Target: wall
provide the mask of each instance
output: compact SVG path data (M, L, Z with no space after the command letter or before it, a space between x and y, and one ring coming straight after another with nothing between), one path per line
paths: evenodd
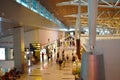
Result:
M39 43L39 36L40 38L39 34L39 30L32 30L34 31L25 32L24 37L25 43L25 47L27 47L28 48L30 43Z
M59 38L58 34L61 32L51 30L37 29L39 30L30 31L25 33L25 47L29 47L29 43L38 43L45 44L49 42L50 41L50 42L53 41L57 40ZM49 41L48 40L49 38Z
M120 37L97 37L96 40L96 45L95 50L96 54L103 54L104 58L105 70L105 77L106 79L104 80L120 80L120 74L119 76L120 72L120 64L119 59L120 61L119 57L120 59ZM89 41L88 43L88 37L82 37L81 40L83 45L84 43L85 47L84 45L85 49L87 49L88 52Z
M46 43L57 40L59 37L58 36L59 32L58 31L46 30L39 30L39 42L42 44L46 44ZM48 40L49 38L49 41Z
M97 40L96 47L96 51L97 53L95 54L103 54L104 56L105 70L105 72L106 80L120 80L120 74L119 76L120 72L120 61L119 63L120 57L120 39L108 39L106 40Z
M29 43L38 42L39 42L39 30L32 30L34 31L25 32L24 36L25 46L25 47L29 47ZM0 46L3 47L13 48L13 36L9 36L7 37L1 38L0 41Z
M7 47L12 48L13 46L13 36L9 36L9 37L0 38L0 47Z
M12 60L0 60L0 67L3 68L14 68L14 61Z
M48 43L48 39L50 39L50 41L54 41L58 39L59 37L58 33L59 34L63 33L61 32L51 30L37 29L38 30L28 31L30 32L25 32L24 37L25 43L25 47L29 47L29 44L32 43L39 43L44 44ZM8 36L10 37L1 38L0 41L0 46L2 47L6 47L13 48L13 36Z

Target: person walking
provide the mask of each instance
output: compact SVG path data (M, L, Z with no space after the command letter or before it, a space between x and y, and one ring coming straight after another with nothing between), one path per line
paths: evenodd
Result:
M59 59L59 52L57 52L57 59Z
M64 49L62 52L62 59L64 59L64 54L65 56L64 51Z
M62 69L62 65L63 61L60 57L59 60L59 69L61 70Z
M67 63L69 59L68 53L66 57Z
M44 61L44 53L42 51L42 61Z

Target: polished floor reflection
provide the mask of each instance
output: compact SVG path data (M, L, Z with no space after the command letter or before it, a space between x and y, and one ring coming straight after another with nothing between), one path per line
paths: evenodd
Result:
M72 50L74 49L66 49L65 52L65 56L67 54L71 55L68 57L70 57L69 61L65 63L65 67L63 69L63 66L61 70L60 71L59 66L60 65L56 64L56 53L54 53L53 59L48 61L49 60L44 60L44 62L41 61L39 64L34 65L30 67L29 66L27 73L26 73L22 75L21 74L21 78L17 80L75 80L74 75L72 73L72 66L73 64L71 60ZM62 51L62 47L61 49L58 50L61 51ZM46 57L45 59L47 59Z

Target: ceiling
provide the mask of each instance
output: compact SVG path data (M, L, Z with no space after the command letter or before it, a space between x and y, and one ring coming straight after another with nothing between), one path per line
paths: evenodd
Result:
M79 1L77 0L37 0L39 4L41 4L43 6L53 15L59 20L66 26L69 28L67 29L75 28L76 24L76 20L78 15L78 7ZM115 33L116 31L117 30L120 35L120 0L98 0L98 11L97 20L97 24L98 26L103 28L106 29L106 28L110 30L113 29ZM30 13L26 15L24 12L25 11L19 12L19 15L21 15L25 17L25 19L23 18L22 20L21 16L19 17L20 21L16 22L12 22L11 20L16 21L13 19L17 19L18 15L16 17L10 17L10 20L0 17L0 23L3 27L2 28L3 31L0 32L0 37L3 37L12 34L13 31L12 30L13 28L19 25L18 22L26 23L24 27L25 31L29 31L31 30L38 29L38 26L49 26L47 27L51 26L49 25L56 26L57 25L54 25L48 21L44 19L41 16L39 20L39 18L37 14ZM80 0L81 4L81 27L88 27L88 0ZM3 8L6 8L8 12L6 12L7 15L12 14L12 16L14 16L16 15L11 12L10 13L8 9L9 7L7 6ZM26 26L27 22L24 21L28 21L28 24L32 24L31 25L34 23L36 27L30 26ZM1 7L0 14L1 15L5 15L1 12L2 10L2 9ZM16 7L12 6L13 9L19 9ZM6 2L4 1L6 0L2 0L2 1ZM37 15L36 17L33 15ZM32 20L30 19L28 18L32 18ZM27 11L28 13L28 10L24 10ZM9 2L11 1L7 0L6 1L10 1ZM33 21L33 22L29 22L31 21ZM4 9L3 11L5 12ZM3 4L2 2L1 4ZM5 6L4 4L3 6ZM38 21L36 21L37 19ZM35 20L36 22L34 22ZM53 27L55 28L57 27ZM51 29L53 29L52 27ZM29 19L26 19L27 18ZM46 24L47 22L47 25Z
M20 26L19 25L19 24L15 22L5 18L1 17L0 18L0 38L12 35L13 33L13 28L22 27ZM38 27L26 26L23 27L25 32L33 30L38 29Z
M48 10L63 23L68 27L70 28L74 28L76 24L76 20L78 12L78 0L36 0L42 5ZM98 8L97 23L99 25L115 28L118 27L116 28L120 27L120 0L97 0L99 1L98 4ZM81 4L81 25L83 26L87 26L88 24L88 0L80 0Z

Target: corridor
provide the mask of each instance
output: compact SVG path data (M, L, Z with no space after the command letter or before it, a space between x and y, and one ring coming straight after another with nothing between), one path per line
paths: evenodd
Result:
M60 70L59 67L59 66L56 62L56 54L55 52L53 58L52 62L51 60L47 61L49 60L45 60L43 63L42 61L39 63L28 68L28 69L27 73L21 75L21 78L17 80L75 80L75 78L73 74L72 75L72 70L73 64L71 60L72 50L75 48L66 48L65 51L65 55L68 54L69 54L69 62L68 60L65 64L65 67ZM60 53L62 53L60 52L64 49L62 48L59 49ZM45 59L47 59L46 57Z

